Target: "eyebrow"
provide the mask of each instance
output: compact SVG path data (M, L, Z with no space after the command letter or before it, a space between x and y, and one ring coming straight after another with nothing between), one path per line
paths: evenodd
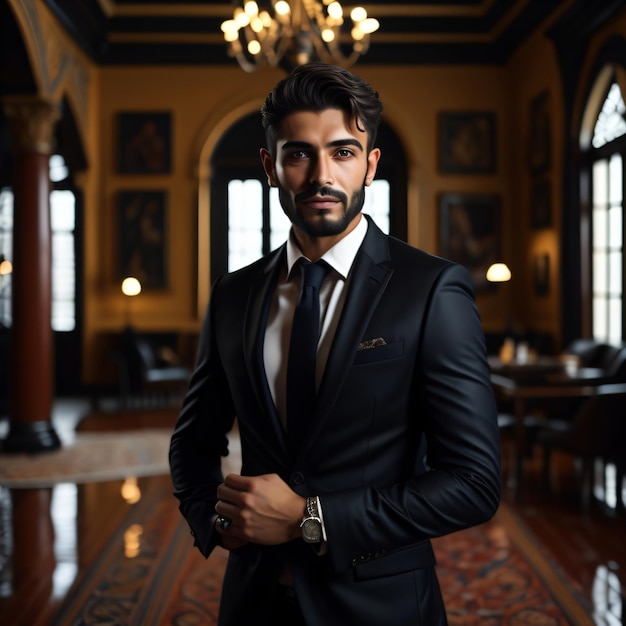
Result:
M329 148L336 147L353 146L363 152L363 145L357 140L353 138L346 138L333 141L328 143L325 147ZM312 144L302 141L289 141L282 145L282 150L289 149L302 149L311 148Z

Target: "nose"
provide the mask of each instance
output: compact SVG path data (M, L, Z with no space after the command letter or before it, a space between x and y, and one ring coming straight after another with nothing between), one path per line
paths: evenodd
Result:
M312 162L310 177L311 184L321 186L332 185L334 181L332 174L332 158L325 156L320 156Z

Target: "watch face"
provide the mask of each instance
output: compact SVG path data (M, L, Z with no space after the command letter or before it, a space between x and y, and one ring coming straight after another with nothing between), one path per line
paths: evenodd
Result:
M322 537L321 526L318 520L312 519L308 519L303 522L302 528L303 538L306 542L315 543L320 542Z

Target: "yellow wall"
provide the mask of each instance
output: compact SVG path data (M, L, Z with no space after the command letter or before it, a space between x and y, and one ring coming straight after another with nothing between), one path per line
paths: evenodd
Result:
M500 286L494 293L477 297L485 330L500 332L511 319L526 328L558 335L561 318L559 284L562 158L559 152L563 144L562 101L556 56L551 42L542 34L550 20L514 56L507 66L368 66L365 58L353 70L377 88L385 106L385 118L403 142L408 160L408 242L438 254L438 198L441 193L498 193L502 200L502 255L513 271L513 281ZM115 376L104 339L118 332L126 322L127 303L120 291L117 276L116 193L125 190L165 190L168 195L167 247L168 289L145 293L132 301L132 321L139 329L197 332L208 296L208 184L210 155L222 133L242 116L259 109L270 88L283 74L281 70L266 70L250 75L236 67L97 67L83 58L59 31L54 36L77 62L85 80L87 100L79 117L91 170L80 180L85 194L85 292L84 382L105 382ZM437 172L437 115L441 111L494 111L497 121L497 172L493 175L447 175ZM132 175L116 173L116 117L119 112L167 110L173 114L173 169L168 175ZM548 174L552 183L553 227L538 230L529 229L532 178L527 163L530 100L545 89L550 93L552 160ZM545 297L534 294L532 272L535 255L548 252L551 261L550 292ZM41 2L35 3L42 15L50 22Z

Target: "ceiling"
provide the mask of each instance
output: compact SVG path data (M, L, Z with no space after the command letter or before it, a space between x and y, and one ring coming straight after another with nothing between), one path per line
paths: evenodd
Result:
M606 0L522 0L407 0L384 2L360 2L380 23L380 29L371 36L370 49L360 62L371 64L435 64L442 63L503 64L521 43L554 12L573 11L593 5L593 13L600 15ZM220 22L231 17L234 3L205 0L186 0L182 2L167 2L160 0L44 0L78 45L98 64L237 64L229 55L220 30ZM352 0L344 6L354 6L358 0Z

